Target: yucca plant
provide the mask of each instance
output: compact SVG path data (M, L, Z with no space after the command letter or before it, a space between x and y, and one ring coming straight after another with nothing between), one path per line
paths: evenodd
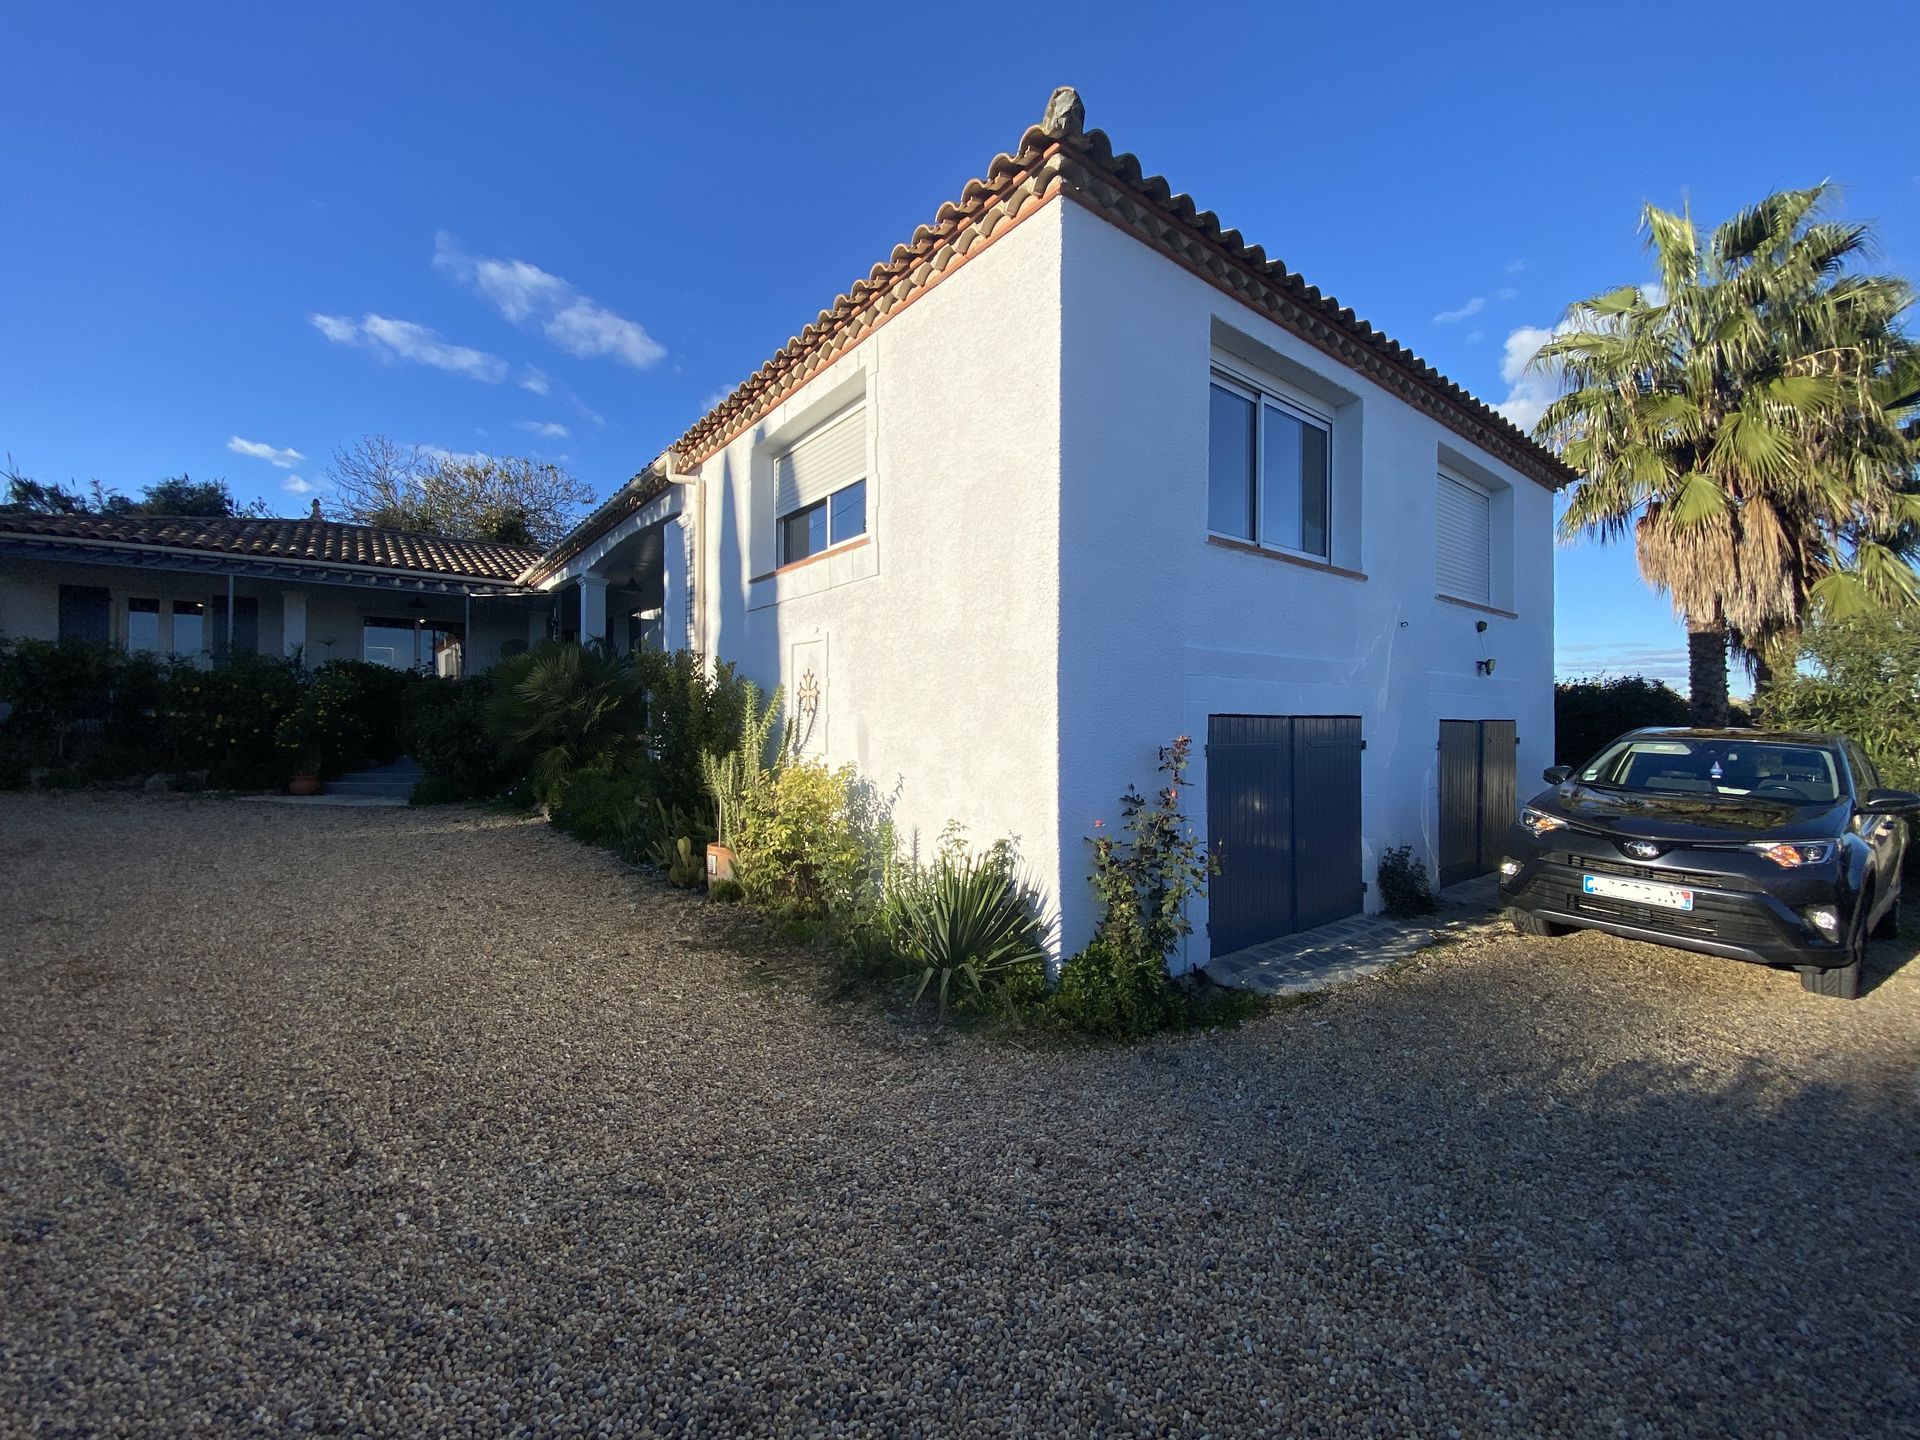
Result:
M919 980L912 998L916 1004L933 987L943 1019L956 984L970 995L980 995L1020 965L1044 959L1046 932L1038 892L1019 876L1011 849L1003 840L981 857L964 856L948 846L928 868L898 867L891 872L881 920L888 944L907 978Z

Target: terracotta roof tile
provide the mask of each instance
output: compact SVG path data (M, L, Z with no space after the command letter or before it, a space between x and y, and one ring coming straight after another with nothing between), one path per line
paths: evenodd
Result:
M1295 334L1314 344L1544 485L1557 486L1575 479L1575 472L1490 407L1293 272L1158 176L1147 174L1134 155L1115 151L1103 132L1082 130L1078 98L1065 90L1048 105L1048 125L1029 128L1015 153L996 156L984 177L968 181L958 201L943 203L933 220L853 286L687 432L674 448L687 462L698 463L758 420L794 390L983 247L1057 196L1069 195Z
M542 556L538 548L474 540L461 540L377 527L307 519L214 518L74 515L0 514L0 539L10 535L107 544L150 546L309 564L337 564L499 582L513 582Z

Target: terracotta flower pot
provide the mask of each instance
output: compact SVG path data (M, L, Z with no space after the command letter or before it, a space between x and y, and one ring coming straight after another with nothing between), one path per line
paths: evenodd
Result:
M309 796L319 794L323 788L319 777L314 774L299 774L292 777L288 784L287 793L297 796Z
M734 879L734 851L729 847L717 844L709 844L706 849L707 871L707 883L711 886L722 881L728 881Z

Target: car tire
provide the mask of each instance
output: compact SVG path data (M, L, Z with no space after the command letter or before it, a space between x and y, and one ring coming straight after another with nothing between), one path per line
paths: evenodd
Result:
M1801 967L1799 971L1803 990L1831 998L1852 1000L1858 998L1863 963L1857 959L1849 964L1828 969Z
M1554 938L1566 935L1573 927L1549 921L1530 912L1512 908L1508 913L1514 929L1519 934L1540 938Z
M1866 922L1872 896L1864 895L1857 909L1847 952L1851 958L1848 963L1831 968L1800 967L1799 972L1803 990L1831 998L1853 1000L1859 997L1866 943Z

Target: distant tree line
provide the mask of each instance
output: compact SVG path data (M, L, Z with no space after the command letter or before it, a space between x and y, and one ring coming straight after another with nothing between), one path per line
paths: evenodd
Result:
M326 499L315 504L330 519L459 539L480 539L545 548L561 538L595 497L588 485L555 464L513 456L461 455L400 444L375 433L337 450L327 473ZM224 479L195 480L185 474L160 480L131 498L95 480L85 486L38 480L20 472L9 457L0 512L70 515L269 518L272 512L264 501L238 502Z

